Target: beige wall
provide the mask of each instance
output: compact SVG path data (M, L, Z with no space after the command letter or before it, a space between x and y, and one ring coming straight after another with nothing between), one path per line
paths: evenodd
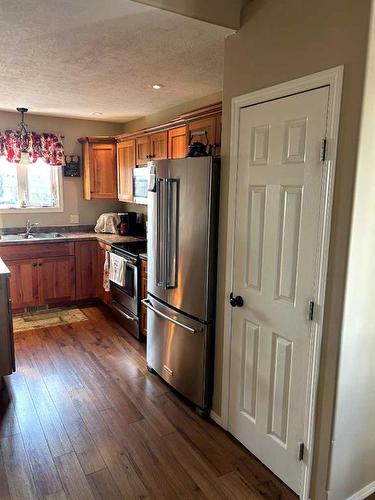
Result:
M375 488L375 365L374 361L375 345L375 310L374 306L375 286L375 146L374 138L375 128L375 11L373 11L369 45L367 71L362 115L351 233L351 239L348 263L348 273L343 320L336 408L334 426L329 493L329 500L340 500L348 497L370 484Z
M297 0L252 0L243 12L242 27L238 33L227 38L225 45L223 105L223 129L221 201L218 300L214 410L220 414L221 406L221 388L223 305L228 298L224 296L225 262L229 168L230 110L232 97L343 64L345 68L334 201L325 320L317 425L318 443L314 468L313 498L321 500L324 496L329 457L329 440L337 364L337 352L342 314L342 302L345 280L353 185L356 162L358 135L364 76L370 0L316 0L312 2Z
M150 115L125 123L123 127L123 132L133 132L145 128L160 125L178 117L180 115L208 105L222 101L222 92L212 94L180 105L172 108L169 108L163 111Z
M70 225L70 215L80 214L80 224L94 224L101 213L114 210L119 212L124 206L121 202L101 201L84 201L82 193L82 178L63 178L64 213L35 213L27 215L21 214L0 214L0 228L13 227L24 227L26 219L29 218L33 221L39 221L40 225ZM30 131L45 132L52 132L64 135L64 146L66 154L72 153L81 155L81 145L76 141L78 137L89 135L110 135L122 132L122 125L90 120L84 120L31 115L26 116L25 120ZM0 111L0 130L16 128L21 119L19 114Z

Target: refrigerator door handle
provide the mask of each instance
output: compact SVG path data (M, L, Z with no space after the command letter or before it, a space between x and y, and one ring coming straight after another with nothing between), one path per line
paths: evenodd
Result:
M166 181L166 197L167 201L166 208L166 242L165 240L166 258L165 260L166 264L165 272L166 276L165 283L167 289L177 288L177 255L178 223L178 179L167 178Z
M156 183L156 210L157 214L156 235L156 246L157 250L156 261L156 270L155 277L157 286L164 289L166 288L165 281L165 262L166 258L165 245L165 211L165 179L161 178L157 178Z
M196 334L200 332L197 330L186 325L172 318L153 307L150 302L150 299L144 299L140 302L156 314L165 319L182 328L188 331L192 334Z

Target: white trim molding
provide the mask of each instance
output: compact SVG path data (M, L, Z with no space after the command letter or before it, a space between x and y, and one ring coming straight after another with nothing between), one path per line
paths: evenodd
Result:
M223 427L223 423L222 419L217 413L212 410L210 412L210 417L215 423L221 427Z
M349 497L345 499L347 500L363 500L365 499L373 493L375 492L375 481L373 481L373 482L367 485L363 488L352 495ZM328 492L328 500L330 500L331 496L330 497L330 492Z
M228 220L235 220L236 214L236 192L238 165L237 153L239 134L239 121L241 108L315 89L324 86L330 86L327 122L327 153L323 168L320 221L320 239L322 243L316 269L316 290L317 318L311 332L312 339L308 370L308 390L306 406L305 435L306 457L301 478L301 491L300 498L305 500L309 498L314 440L314 433L315 413L319 373L319 365L323 325L323 315L327 275L334 183L338 136L343 74L343 65L327 70L233 98L231 112L230 171L228 209ZM229 304L229 295L232 290L234 258L234 235L235 225L229 223L227 233L227 246L225 291L223 354L222 397L221 418L223 427L230 430L229 419L231 334L232 310Z

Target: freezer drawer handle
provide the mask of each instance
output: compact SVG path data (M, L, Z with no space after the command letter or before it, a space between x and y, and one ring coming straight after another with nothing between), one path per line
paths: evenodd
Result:
M172 318L154 308L150 303L150 299L143 299L141 302L148 308L154 312L156 314L173 323L183 328L193 334L199 333L198 332L198 331Z

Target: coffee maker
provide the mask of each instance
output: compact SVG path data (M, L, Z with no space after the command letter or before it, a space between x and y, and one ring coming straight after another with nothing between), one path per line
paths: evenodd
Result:
M137 231L137 213L135 212L127 212L125 213L119 213L120 221L118 228L119 234L123 236L132 236L136 235Z

